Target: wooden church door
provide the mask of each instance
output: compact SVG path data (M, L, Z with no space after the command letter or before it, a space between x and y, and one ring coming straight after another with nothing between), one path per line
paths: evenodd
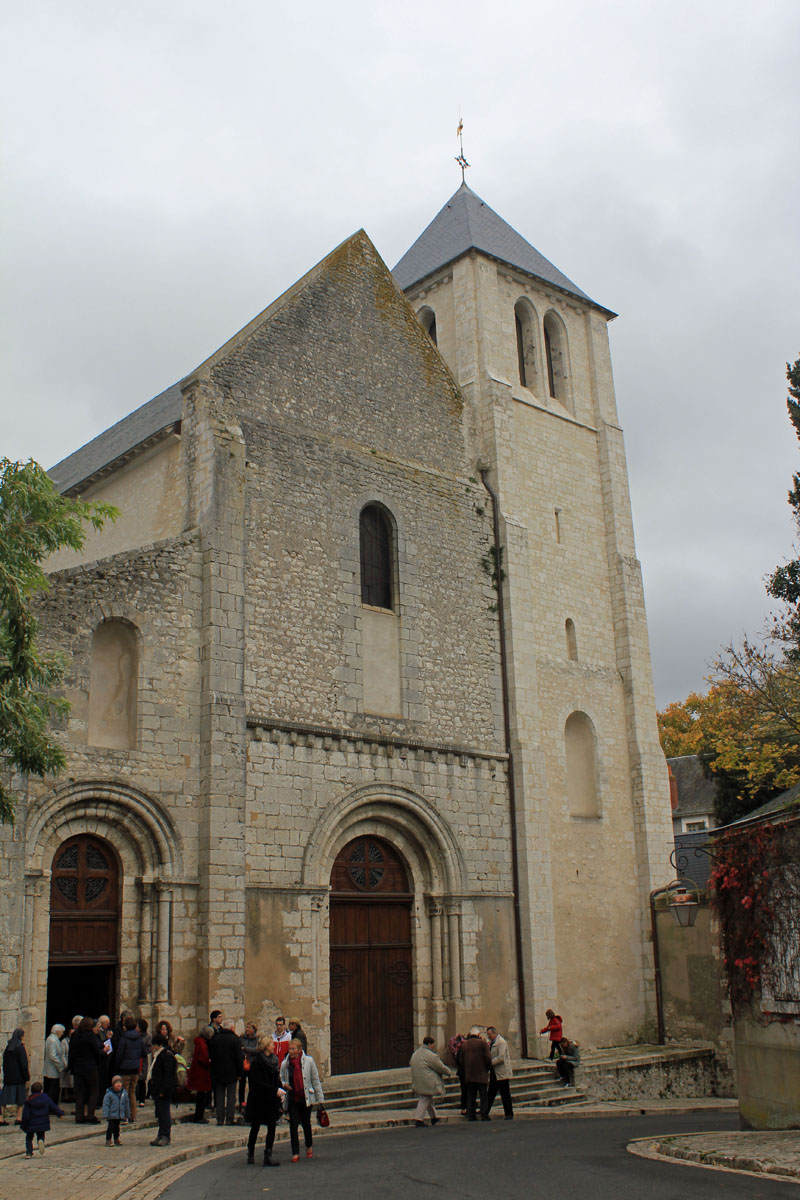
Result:
M330 957L331 1029L331 1070L334 1075L406 1066L414 1049L413 1016L411 920L411 895L405 868L391 845L375 837L360 837L347 844L338 855L331 874Z
M116 855L108 843L90 835L81 835L69 839L60 846L53 860L51 883L50 929L47 1010L48 1029L55 1020L68 1026L72 1012L79 1012L96 1017L104 1013L114 1016L116 975L118 963L120 881Z

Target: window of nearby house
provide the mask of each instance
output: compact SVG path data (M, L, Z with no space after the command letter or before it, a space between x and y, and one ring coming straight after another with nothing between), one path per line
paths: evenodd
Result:
M709 827L707 818L700 818L693 820L684 820L684 832L697 832L707 830Z

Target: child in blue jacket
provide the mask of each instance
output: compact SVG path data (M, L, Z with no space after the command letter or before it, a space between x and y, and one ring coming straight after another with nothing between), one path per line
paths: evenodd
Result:
M65 1114L43 1090L42 1082L33 1082L31 1089L31 1094L24 1104L20 1123L22 1131L26 1134L26 1158L33 1158L33 1138L36 1133L39 1153L44 1155L45 1149L45 1134L50 1128L50 1112L54 1113L60 1120Z
M128 1095L123 1086L122 1076L116 1075L111 1079L111 1084L105 1094L102 1109L103 1118L108 1122L106 1133L106 1146L111 1146L113 1137L113 1145L117 1146L121 1145L120 1134L120 1124L130 1119L130 1107Z

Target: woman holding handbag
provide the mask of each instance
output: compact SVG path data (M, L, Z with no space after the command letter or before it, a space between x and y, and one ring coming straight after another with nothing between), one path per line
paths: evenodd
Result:
M272 1160L272 1151L281 1102L286 1094L280 1083L279 1065L275 1050L275 1041L269 1036L262 1036L258 1041L258 1052L250 1059L248 1099L246 1109L246 1117L251 1126L247 1150L247 1164L253 1164L260 1126L266 1125L267 1130L264 1147L263 1167L277 1167L281 1164Z
M303 1128L307 1160L312 1158L311 1106L315 1103L322 1103L324 1096L316 1064L312 1058L304 1053L300 1041L294 1038L289 1045L289 1050L281 1065L280 1074L281 1081L288 1094L288 1111L293 1164L299 1161L299 1125Z

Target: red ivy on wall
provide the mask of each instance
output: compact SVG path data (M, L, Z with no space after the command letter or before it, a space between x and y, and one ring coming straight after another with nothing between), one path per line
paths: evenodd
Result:
M749 1006L761 983L763 967L770 948L769 938L775 915L771 899L770 873L778 860L778 840L772 824L762 824L722 834L716 841L711 879L713 903L719 920L723 957L732 1012L736 1017Z

